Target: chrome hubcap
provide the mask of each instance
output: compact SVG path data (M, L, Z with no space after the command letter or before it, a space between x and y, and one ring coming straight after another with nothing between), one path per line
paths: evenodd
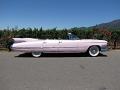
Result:
M89 50L89 54L92 56L97 56L99 53L99 48L96 46L92 46Z

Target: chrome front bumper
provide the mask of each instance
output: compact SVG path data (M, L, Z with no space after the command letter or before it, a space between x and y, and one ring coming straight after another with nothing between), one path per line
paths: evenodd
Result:
M108 46L104 45L106 46L101 46L101 52L105 52L108 51Z

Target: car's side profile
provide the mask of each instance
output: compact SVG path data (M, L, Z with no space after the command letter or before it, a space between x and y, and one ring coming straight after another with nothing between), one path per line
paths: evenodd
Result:
M12 50L15 51L27 52L32 53L32 54L34 57L38 57L41 56L42 53L86 53L86 51L89 55L95 57L93 56L98 56L100 52L105 51L107 51L107 41L103 40L87 39L80 39L76 36L71 34L70 32L68 35L68 39L66 40L62 40L64 39L60 40L53 39L51 40L52 39L41 40L37 39L23 38L13 38L16 43L14 43L11 47Z

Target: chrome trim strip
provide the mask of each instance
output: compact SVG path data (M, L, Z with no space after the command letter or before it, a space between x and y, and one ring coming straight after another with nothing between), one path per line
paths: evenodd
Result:
M78 47L12 47L12 49L31 49L35 48L36 49L49 48L80 48Z

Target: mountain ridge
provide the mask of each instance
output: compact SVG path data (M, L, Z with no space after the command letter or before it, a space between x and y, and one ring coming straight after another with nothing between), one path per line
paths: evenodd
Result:
M114 29L112 30L116 29L114 30L119 29L120 29L120 19L117 19L109 22L98 24L97 25L88 27L89 28L99 28L97 29L101 28Z

